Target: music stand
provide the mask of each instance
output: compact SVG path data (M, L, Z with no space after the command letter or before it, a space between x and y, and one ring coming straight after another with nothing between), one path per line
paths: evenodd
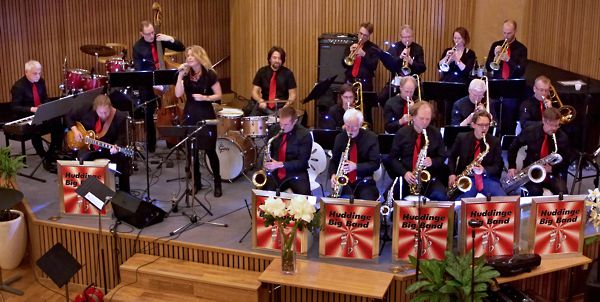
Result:
M443 119L438 125L442 125L448 124L447 121L450 120L451 109L454 103L459 99L467 95L468 95L468 87L465 83L447 82L422 82L422 98L425 100L434 100L443 102L444 106L443 111Z
M394 74L401 74L401 68L400 59L401 58L392 56L389 52L383 51L379 51L378 54L379 59L387 70Z
M68 284L70 279L83 267L68 251L60 242L57 243L44 254L41 258L36 261L36 263L40 269L50 277L50 278L59 288L65 286L65 293L66 301L70 301ZM105 293L107 292L105 288Z
M331 86L337 77L337 75L335 75L323 81L319 82L315 85L307 96L303 99L302 104L305 104L310 101L318 99L320 96L324 95Z
M499 103L499 107L497 121L497 126L500 131L500 135L501 137L505 131L502 131L503 115L504 99L515 100L521 100L525 98L526 94L526 83L525 79L488 79L488 86L490 98L497 99ZM518 111L514 112L514 116L518 121Z
M319 144L324 150L333 150L333 148L336 136L341 132L340 130L318 129L313 129L312 132L314 142Z
M175 85L177 81L177 77L178 71L177 69L162 69L158 70L155 70L153 73L154 80L154 85Z

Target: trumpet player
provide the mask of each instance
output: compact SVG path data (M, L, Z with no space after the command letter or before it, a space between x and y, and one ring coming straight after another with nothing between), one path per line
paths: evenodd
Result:
M516 164L517 152L523 146L527 146L526 156L523 162L523 168L536 161L546 157L549 153L556 152L562 156L562 161L554 165L545 164L543 167L546 172L546 178L538 184L531 181L525 184L524 188L529 192L529 196L540 196L543 192L543 188L547 188L554 194L563 193L567 193L566 180L567 169L572 157L568 137L560 128L560 112L555 108L549 108L544 111L541 122L531 122L517 137L510 146L508 153L508 166L509 164L508 177L514 177L517 173ZM556 141L552 138L554 133Z
M431 178L428 183L422 186L425 190L420 192L425 196L433 200L447 200L445 185L440 180L443 173L447 176L442 179L446 179L448 174L444 164L446 157L446 149L441 135L438 129L430 124L433 112L431 105L425 101L420 101L411 107L410 114L412 118L413 122L411 126L401 128L395 135L389 155L384 161L385 168L391 178L403 177L402 189L402 196L409 195L409 185L415 185L417 182L417 176L412 173L416 167L418 157L420 152L426 141L428 141L427 154L423 162L425 169L431 174ZM426 129L427 140L423 134L423 129ZM399 196L394 196L395 199L399 199ZM395 188L393 192L399 192Z
M358 43L351 44L344 57L347 58L351 57L352 64L350 65L345 64L346 70L345 74L347 83L351 84L355 82L360 81L365 91L373 91L373 80L378 63L378 49L377 45L370 41L371 36L374 30L374 25L369 22L360 23L360 27L358 33Z
M491 46L487 57L486 66L491 72L491 78L502 79L510 79L519 78L524 75L527 62L527 47L517 40L515 35L517 30L517 23L513 20L509 19L504 21L503 26L503 35L504 39L493 42ZM494 70L494 64L491 63L497 63L499 68L498 70Z
M278 188L283 191L289 188L296 194L311 195L310 185L308 177L308 164L312 149L312 137L309 131L297 122L298 117L294 108L290 106L286 106L279 110L279 123L272 127L269 132L270 138L282 131L281 135L272 141L270 156L272 160L264 163L264 168L267 172L267 182L262 188L266 190L274 190ZM295 180L285 181L293 177L298 177Z
M457 27L453 33L453 39L454 47L445 49L439 62L440 72L440 81L445 82L454 82L467 83L470 73L474 66L476 60L476 56L475 52L467 47L470 41L469 31L463 27Z
M468 95L458 100L453 104L451 121L451 125L456 126L470 126L474 115L478 111L487 111L484 97L486 94L487 88L485 82L480 79L474 79L469 83ZM493 101L489 106L492 116L496 116Z
M390 98L385 104L384 109L385 133L394 134L402 127L408 124L411 119L408 108L414 104L413 97L417 84L415 78L411 76L401 77L400 84L400 94Z
M534 95L522 102L519 109L519 120L521 129L525 129L528 123L534 121L541 121L545 108L552 107L552 103L549 97L550 88L551 82L549 78L543 75L536 77L533 88Z
M346 161L342 165L341 171L347 178L347 185L343 186L341 192L340 196L348 196L352 194L358 199L375 200L380 196L373 177L373 173L378 169L380 164L379 155L379 146L376 134L371 131L361 128L364 119L361 111L351 108L344 113L344 122L343 131L336 136L332 153L332 157L329 164L328 171L330 176L331 188L335 187L338 181L337 173L340 165L342 154L348 145L348 156Z
M448 166L450 170L450 175L448 181L448 187L451 188L456 184L457 179L457 175L466 172L470 174L469 178L471 182L470 188L465 187L466 191L457 188L455 196L449 196L450 199L460 200L461 198L474 197L479 193L492 196L502 196L506 195L499 181L503 168L504 164L501 153L502 152L499 139L489 133L491 121L491 115L486 111L481 110L474 113L470 126L473 128L473 132L465 132L458 135L448 155ZM484 155L482 161L475 163L473 162L482 152ZM467 167L470 163L474 163L471 171L465 171ZM487 150L485 145L490 146ZM485 136L485 142L482 140Z

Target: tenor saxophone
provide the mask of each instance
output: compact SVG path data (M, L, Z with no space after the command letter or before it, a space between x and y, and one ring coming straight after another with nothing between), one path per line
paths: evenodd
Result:
M333 189L332 197L337 198L341 195L341 191L343 186L347 185L349 180L347 175L344 174L343 167L345 162L349 159L349 155L352 137L348 134L349 138L345 149L341 156L341 158L337 169L335 179L336 177L336 182Z
M481 165L482 161L489 151L489 144L487 143L485 134L484 133L482 140L485 147L485 151L481 152L470 164L466 166L462 173L458 175L454 184L449 188L447 192L448 196L452 196L458 188L461 192L466 192L470 190L472 186L472 182L470 177L473 173L473 167Z
M263 161L263 168L252 175L252 182L255 187L260 189L261 188L266 184L267 180L267 173L265 169L264 168L264 164L272 160L270 153L270 147L273 141L277 138L282 134L283 134L283 129L281 129L276 135L269 139L266 145L264 150Z
M426 129L422 129L422 132L425 143L421 149L418 155L417 161L414 169L413 174L417 180L415 184L410 184L409 186L411 194L415 195L419 195L422 187L422 182L427 182L431 179L431 175L425 168L424 162L427 156L427 152L429 141L426 131Z

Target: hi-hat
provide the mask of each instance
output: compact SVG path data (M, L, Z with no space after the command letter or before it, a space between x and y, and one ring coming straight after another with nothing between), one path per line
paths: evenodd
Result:
M81 51L89 55L96 55L105 57L106 56L111 56L116 54L115 50L107 46L101 45L84 45L80 47Z

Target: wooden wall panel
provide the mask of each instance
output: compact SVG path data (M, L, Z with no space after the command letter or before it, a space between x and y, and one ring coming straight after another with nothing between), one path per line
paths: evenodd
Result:
M10 101L10 89L13 83L23 75L25 62L32 59L40 61L43 66L43 74L51 96L59 95L57 86L62 80L62 66L64 57L68 57L68 65L72 68L92 68L95 62L94 58L79 51L80 46L86 44L104 44L108 42L115 42L129 45L128 57L132 55L131 47L139 38L139 21L144 20L152 20L152 0L90 0L86 1L72 0L22 0L18 1L0 1L0 42L0 57L4 63L0 65L0 102ZM165 0L160 2L163 11L162 26L163 31L180 39L186 46L196 44L205 47L213 63L229 55L229 2L218 0ZM216 70L221 78L230 78L230 63L227 61ZM178 59L183 62L183 55L178 55Z
M333 0L326 1L312 0L303 1L281 0L230 0L231 15L232 87L238 94L249 98L254 74L258 68L265 65L267 51L273 45L281 45L288 54L286 65L294 72L298 85L299 99L305 98L317 79L318 46L317 41L319 35L326 32L341 32L356 33L360 22L370 21L376 26L372 39L377 45L384 47L384 41L399 41L399 28L404 24L411 24L415 31L416 42L424 46L425 58L428 68L423 80L437 80L437 61L443 49L452 45L451 33L456 26L465 26L469 28L473 19L474 0L456 0L452 1L432 0L415 1L405 0ZM389 74L380 63L376 75L375 85L378 92L389 79ZM307 110L311 125L314 103L298 106Z

